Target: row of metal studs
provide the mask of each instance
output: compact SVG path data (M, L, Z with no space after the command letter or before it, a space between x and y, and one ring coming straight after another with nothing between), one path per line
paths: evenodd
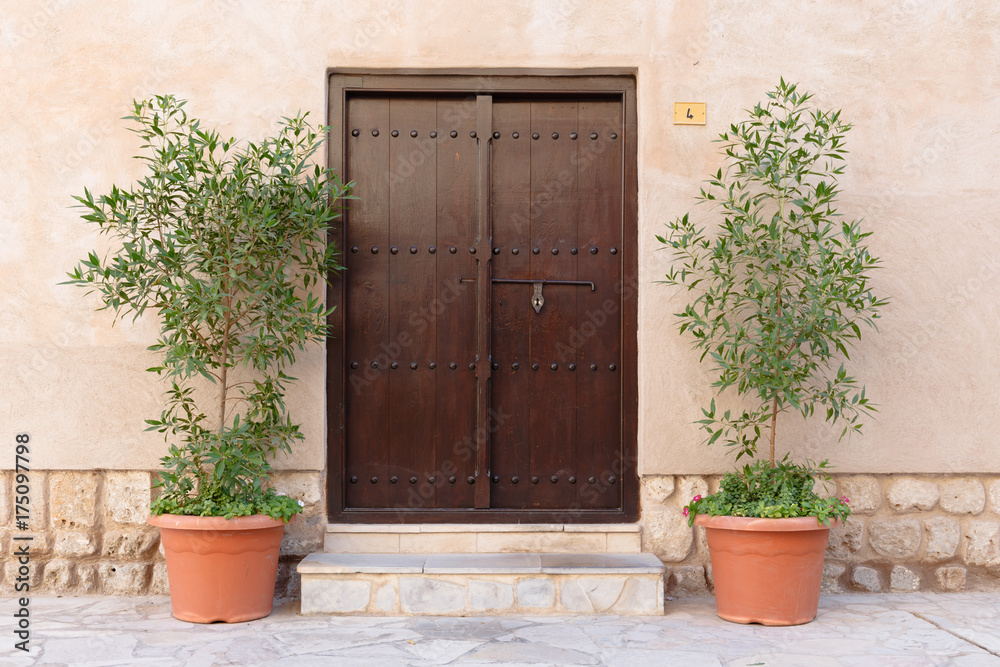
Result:
M389 364L389 368L394 370L399 368L399 363L394 361ZM558 370L560 364L552 362L549 366L552 371ZM571 371L576 371L576 364L570 363L565 367ZM411 362L409 366L411 370L416 370L420 366L415 362ZM452 362L448 365L451 370L456 370L458 366L457 362ZM511 364L511 369L515 371L519 370L519 363L515 362ZM597 363L590 363L590 371L597 371L598 367ZM356 360L349 365L353 369L358 369L360 365ZM433 371L437 366L436 362L430 362L427 367ZM531 363L531 370L538 370L541 366L537 363ZM613 372L617 369L617 365L613 363L608 366L609 370ZM380 364L376 361L372 361L370 366L377 369ZM500 365L496 361L492 365L493 370L498 370ZM475 370L476 364L473 362L468 365L470 370Z
M590 248L590 254L595 255L600 251L595 245ZM437 246L430 246L427 251L431 254L437 253ZM416 254L419 250L415 245L409 248L410 254ZM399 252L399 248L395 246L390 248L390 253L394 255ZM378 246L371 246L371 254L378 254L379 250ZM498 255L501 251L501 247L493 247L492 251L494 255ZM534 247L531 252L536 255L540 254L541 250L539 247ZM510 250L514 256L520 253L519 248L515 247ZM551 248L551 255L559 255L559 248ZM352 246L351 252L357 254L360 250L358 246ZM451 246L448 251L454 255L457 251L457 247ZM570 254L575 255L578 253L578 248L574 247L570 249ZM612 246L609 250L610 254L617 254L617 248ZM474 255L477 250L473 247L469 247L469 252Z
M541 479L537 476L531 476L529 481L533 484L538 484ZM518 476L514 476L510 478L512 484L518 484L520 480ZM571 484L575 484L577 480L576 476L571 476L566 479ZM591 484L595 484L598 479L594 476L590 476L587 481ZM397 476L391 476L389 479L390 483L395 484L399 481ZM550 478L551 483L558 483L558 476L553 474ZM349 479L352 484L356 484L359 480L358 476L353 476ZM468 484L474 484L476 478L470 475L467 479ZM369 479L372 484L378 484L378 476L374 476ZM416 476L412 476L408 479L411 484L415 484L418 480ZM426 480L431 484L436 484L436 477L432 476ZM615 476L610 476L608 480L610 484L615 484L617 480ZM456 476L450 476L447 481L454 484L457 480ZM501 479L499 476L492 476L493 483L499 483Z
M593 131L589 136L590 140L595 140L599 138L599 134ZM411 130L409 134L413 139L419 136L418 130ZM353 129L351 133L353 137L358 137L361 133L359 129ZM377 129L373 129L370 134L374 137L378 137L381 132ZM492 135L494 139L500 139L502 135L499 131L495 131ZM537 131L530 136L534 140L539 140L541 136ZM552 132L550 137L554 140L558 140L559 136L559 132ZM571 140L576 140L578 136L577 132L571 132L569 136ZM458 134L454 129L448 133L451 138L456 138ZM393 129L390 133L392 137L399 137L399 131ZM437 138L438 132L434 130L429 133L430 138ZM515 131L511 135L514 140L520 138L520 133ZM470 138L476 138L478 133L474 130L469 133ZM609 134L610 139L616 140L618 136L615 132Z

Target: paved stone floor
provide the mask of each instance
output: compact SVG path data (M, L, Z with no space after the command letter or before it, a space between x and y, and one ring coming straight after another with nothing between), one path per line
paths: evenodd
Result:
M471 617L467 618L395 617L302 617L296 601L282 604L266 619L240 624L195 625L171 618L168 598L41 597L31 600L31 654L13 650L12 616L16 601L0 597L0 664L97 666L130 665L276 665L280 666L349 665L578 665L761 666L923 666L927 665L1000 666L1000 593L928 594L827 596L821 597L819 617L810 624L788 628L734 625L715 617L713 598L670 599L663 617Z

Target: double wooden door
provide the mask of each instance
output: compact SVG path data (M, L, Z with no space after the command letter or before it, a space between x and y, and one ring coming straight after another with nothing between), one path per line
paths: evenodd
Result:
M346 270L339 278L342 340L330 342L341 368L339 402L332 411L339 418L331 510L343 519L372 520L617 520L634 513L634 405L634 286L630 282L634 245L628 237L624 101L621 94L487 94L360 92L345 96L343 149L346 177L357 184L341 232Z

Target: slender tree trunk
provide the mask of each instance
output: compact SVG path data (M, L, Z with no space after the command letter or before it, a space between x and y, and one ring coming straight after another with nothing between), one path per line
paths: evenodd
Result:
M225 428L226 422L226 409L228 386L227 377L229 338L231 323L231 299L228 293L225 298L225 317L224 334L222 338L220 384L219 394L220 398L219 433L221 434ZM227 293L228 291L228 282L225 286Z
M775 439L776 429L777 403L777 395L772 400L772 409L770 429L770 463L773 468L775 464Z

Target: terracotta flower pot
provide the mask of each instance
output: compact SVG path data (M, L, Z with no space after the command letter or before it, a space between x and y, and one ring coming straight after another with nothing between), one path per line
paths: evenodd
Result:
M816 617L829 527L820 523L813 517L771 519L699 515L695 519L695 524L705 528L711 561L718 615L725 620L741 623L759 623L765 625L796 625L809 622Z
M201 623L246 621L265 617L271 613L280 550L284 529L284 522L262 515L233 518L161 515L148 517L148 523L160 528L166 559L173 615L180 620Z

